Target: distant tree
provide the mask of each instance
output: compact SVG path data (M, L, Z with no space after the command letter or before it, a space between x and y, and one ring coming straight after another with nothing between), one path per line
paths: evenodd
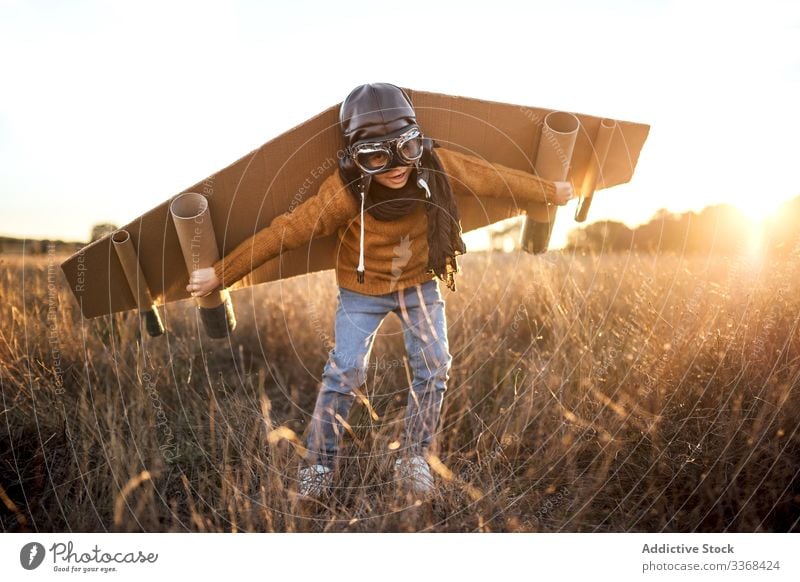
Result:
M648 251L679 250L683 248L687 241L689 226L692 220L691 215L678 215L665 209L659 209L653 216L650 221L636 228L633 233L633 247L642 251Z
M633 235L633 231L623 223L612 221L602 221L592 223L581 229L573 229L568 234L567 249L601 252L623 251L630 249Z
M704 208L700 213L689 212L676 214L665 209L659 209L648 222L632 230L619 222L607 221L592 223L581 229L571 231L568 236L568 248L599 251L625 250L632 248L640 251L651 252L671 251L676 252L704 252L725 253L734 251L741 243L744 234L748 233L752 227L747 217L733 205L722 204ZM783 213L794 218L786 221L786 225L794 225L800 216L800 197L794 211ZM794 229L788 226L785 233L778 236L779 240L785 241Z
M108 234L115 231L118 227L116 225L109 223L100 223L93 225L91 233L91 242L102 238Z
M705 207L697 216L693 238L696 242L695 250L708 250L714 252L730 252L736 249L746 237L753 226L745 215L736 207L726 204Z
M800 195L782 204L774 215L766 222L765 229L768 247L773 253L782 255L800 252L798 246L800 242L800 202Z

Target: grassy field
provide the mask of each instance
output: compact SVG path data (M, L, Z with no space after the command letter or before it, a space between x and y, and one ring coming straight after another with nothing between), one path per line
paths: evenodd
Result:
M606 255L573 257L475 253L464 257L459 291L453 294L443 286L454 362L436 443L438 492L432 502L419 504L395 493L392 482L393 444L400 436L408 381L399 319L387 317L375 344L368 381L350 416L338 489L329 503L301 509L291 501L298 450L332 341L336 288L332 271L232 294L239 324L230 341L209 340L199 328L192 302L171 303L161 314L170 333L159 338L142 337L135 312L83 321L57 266L64 257L0 257L0 406L0 514L3 531L552 531L740 532L800 530L800 341L798 337L800 257L793 256L770 265L749 256Z

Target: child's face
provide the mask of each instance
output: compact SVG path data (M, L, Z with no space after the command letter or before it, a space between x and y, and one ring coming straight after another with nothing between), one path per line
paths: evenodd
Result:
M388 188L397 189L403 188L406 184L411 173L412 166L406 166L402 167L398 167L379 174L375 174L372 178L380 184Z

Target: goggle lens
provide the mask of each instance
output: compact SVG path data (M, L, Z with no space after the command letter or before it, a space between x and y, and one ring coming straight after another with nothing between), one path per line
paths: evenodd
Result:
M398 152L402 158L410 162L416 161L422 154L423 150L423 143L421 135L417 135L410 138L403 142L398 144Z
M380 151L362 152L358 153L356 159L359 166L368 171L373 172L379 171L385 168L389 165L391 158L390 154L386 151L378 150Z

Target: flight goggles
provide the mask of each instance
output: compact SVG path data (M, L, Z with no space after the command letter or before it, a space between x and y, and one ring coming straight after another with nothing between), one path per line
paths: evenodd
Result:
M388 139L377 141L367 141L353 145L351 149L351 155L354 162L363 173L370 174L377 174L399 166L411 165L420 159L423 153L423 136L418 126L414 126L398 136Z

